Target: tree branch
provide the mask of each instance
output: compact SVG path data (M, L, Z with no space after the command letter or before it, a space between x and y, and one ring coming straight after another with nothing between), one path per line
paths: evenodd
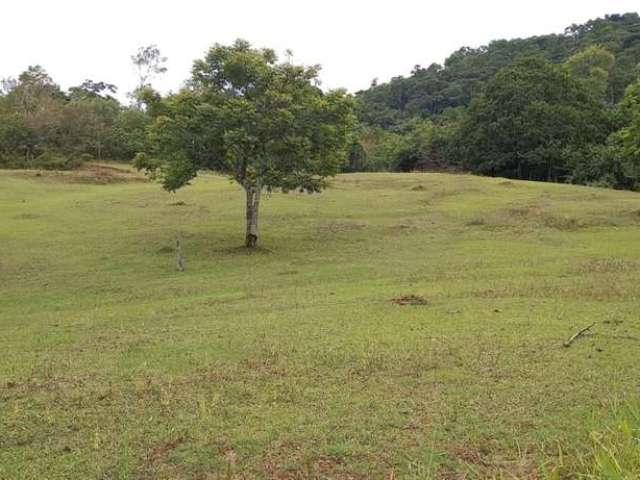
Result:
M575 341L581 337L586 333L591 330L592 327L596 325L594 323L590 325L589 326L582 329L577 332L565 342L564 342L563 346L566 348L570 347L574 341Z

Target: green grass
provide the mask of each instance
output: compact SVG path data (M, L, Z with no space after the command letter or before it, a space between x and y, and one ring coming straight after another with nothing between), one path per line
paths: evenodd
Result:
M578 469L584 479L636 480L640 472L640 408L637 403L616 407L614 419L607 428L592 434L593 448L581 459L582 463Z
M263 479L330 478L334 479L541 478L554 472L567 478L579 471L597 476L592 432L605 430L612 406L638 396L640 385L640 195L629 192L441 174L356 174L337 177L323 195L275 194L262 202L260 250L250 253L239 247L243 240L243 197L239 188L222 177L205 176L173 196L152 183L136 181L90 183L90 176L4 172L0 181L0 479ZM183 234L187 271L176 272L173 245L177 231ZM561 344L576 331L595 322L592 332L565 349ZM424 305L396 305L391 300L413 294L426 300ZM638 475L638 461L626 478Z

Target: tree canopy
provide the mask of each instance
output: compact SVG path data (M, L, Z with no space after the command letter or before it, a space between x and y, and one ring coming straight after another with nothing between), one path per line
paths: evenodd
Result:
M269 49L254 49L247 41L238 40L231 46L215 44L204 57L194 63L188 87L162 100L154 109L158 113L150 129L151 148L149 155L138 156L138 166L156 171L166 189L172 191L184 186L202 170L209 170L227 175L243 187L247 196L247 223L246 246L256 246L258 208L261 191L274 189L318 192L324 187L326 178L338 172L345 158L353 124L352 101L344 91L323 92L319 87L317 66L307 67L294 65L288 62L279 63L275 52Z
M489 45L476 48L464 47L451 54L442 65L433 64L426 68L417 65L408 77L399 76L386 83L375 83L372 87L357 93L359 118L364 122L388 128L413 117L432 118L441 114L448 108L469 105L473 97L483 92L488 82L500 69L510 65L519 58L533 54L540 54L553 63L562 63L578 52L586 50L589 56L595 52L589 47L599 47L615 56L614 64L610 66L606 82L607 100L610 104L622 100L626 86L635 81L640 71L640 17L636 12L620 15L610 15L566 28L565 34L551 34L520 39L492 41Z
M604 113L589 88L558 66L538 55L519 60L513 66L502 69L488 84L485 95L478 97L472 102L466 119L462 124L459 135L461 148L461 161L473 170L483 173L504 175L523 179L544 180L565 179L571 172L573 155L591 144L604 143L609 132L600 127L607 122Z

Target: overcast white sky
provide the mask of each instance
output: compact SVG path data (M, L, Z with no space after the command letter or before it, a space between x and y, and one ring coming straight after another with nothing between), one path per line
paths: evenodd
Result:
M324 67L321 76L325 88L344 87L352 91L368 87L374 77L384 82L393 76L409 73L415 64L426 66L433 62L441 62L453 51L462 46L481 46L493 39L522 37L563 31L566 26L610 13L622 13L640 10L639 0L537 0L533 1L503 0L466 1L458 0L431 1L427 0L241 0L182 0L178 1L146 0L112 0L105 2L86 0L6 0L0 9L3 20L0 32L0 77L16 76L30 64L42 64L63 88L78 84L87 78L115 83L123 94L133 89L136 77L129 58L140 45L156 44L168 58L168 73L154 85L164 91L178 89L188 75L193 60L203 55L207 48L215 42L228 43L239 37L247 39L257 46L273 48L280 53L289 48L293 50L295 62L309 64L319 63Z

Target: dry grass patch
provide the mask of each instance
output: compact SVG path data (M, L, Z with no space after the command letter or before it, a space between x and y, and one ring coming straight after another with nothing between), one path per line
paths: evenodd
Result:
M582 262L573 270L579 273L611 273L632 272L640 270L640 261L636 260L631 260L620 258L601 258L597 259L590 259Z

